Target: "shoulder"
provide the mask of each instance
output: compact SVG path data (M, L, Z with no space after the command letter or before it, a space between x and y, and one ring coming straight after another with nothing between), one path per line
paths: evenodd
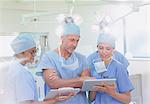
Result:
M98 55L98 51L96 51L92 53L86 58L90 59L93 59L97 57Z
M100 59L101 59L98 53L98 51L96 51L92 53L87 57L88 62L93 62L93 60Z
M125 71L126 73L127 70L125 66L117 60L115 59L113 59L111 64L112 64L113 67L115 67L115 69L119 72Z
M117 51L114 52L114 56L117 60L120 59L120 60L126 57L121 53Z
M80 53L76 52L73 53L79 58L86 58L86 56Z
M26 70L21 64L13 62L13 64L12 62L9 66L8 73L7 73L9 77L13 79L20 78L24 78Z
M116 66L119 67L123 67L123 66L118 60L114 59L113 58L111 63Z

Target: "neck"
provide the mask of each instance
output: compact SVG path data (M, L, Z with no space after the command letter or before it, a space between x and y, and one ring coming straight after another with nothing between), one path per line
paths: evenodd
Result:
M105 65L107 65L111 62L112 58L113 57L110 57L105 60L104 61Z
M71 53L70 53L61 46L60 47L60 51L59 49L60 53L59 54L66 59L70 57L71 55Z

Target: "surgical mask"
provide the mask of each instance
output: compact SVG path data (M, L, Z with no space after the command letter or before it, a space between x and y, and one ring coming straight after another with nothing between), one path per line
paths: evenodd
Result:
M78 59L74 53L72 53L71 59L72 58L74 62L70 64L66 64L64 63L65 59L64 61L63 57L61 57L60 50L59 48L59 53L60 57L61 67L66 69L75 70L78 68L79 68L79 64Z
M97 73L101 73L107 71L106 67L104 63L104 61L97 61L99 62L94 62L94 66Z

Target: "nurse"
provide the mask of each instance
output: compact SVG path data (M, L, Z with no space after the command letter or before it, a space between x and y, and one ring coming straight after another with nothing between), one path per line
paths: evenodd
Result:
M125 56L121 54L121 53L114 49L113 51L113 55L112 53L114 59L115 59L121 63L127 68L129 65L129 63ZM97 52L99 51L96 51L94 52L88 56L88 60L90 61L96 58L100 58L101 57L97 57L99 53ZM104 34L109 35L107 34L112 35L109 33L101 33L98 35L103 35ZM90 62L89 64L91 64Z
M85 79L89 79L89 71L87 65L86 57L79 53L75 52L75 50L77 46L80 39L80 28L72 20L70 21L65 21L65 23L63 27L63 33L61 37L61 45L57 48L54 50L47 52L43 57L38 67L40 70L41 68L43 72L43 76L46 82L47 86L46 85L47 90L46 93L51 89L61 88L62 87L66 87L81 88L82 84ZM64 102L61 102L61 104L87 104L88 102L86 96L84 92L81 92L77 94L77 95L70 99ZM68 18L71 19L71 17Z
M33 39L29 34L23 34L18 36L12 41L11 46L12 48L15 53L13 61L10 64L7 75L8 78L6 79L7 83L8 90L6 93L8 94L6 104L55 104L55 103L69 99L73 94L69 93L68 95L64 96L56 96L55 98L46 100L47 101L38 101L36 89L36 84L34 79L30 71L27 67L26 65L29 63L33 63L36 52L36 44Z
M129 103L131 100L131 96L130 92L134 89L133 88L131 81L129 79L127 72L126 66L125 66L115 59L114 60L113 53L113 52L115 48L115 40L113 36L109 34L100 34L97 40L97 48L98 50L93 59L87 61L90 63L91 76L96 78L97 79L111 78L115 78L116 79L116 83L112 85L106 85L106 84L99 86L94 86L94 89L96 89L92 92L90 92L90 100L92 101L96 100L94 104L129 104Z

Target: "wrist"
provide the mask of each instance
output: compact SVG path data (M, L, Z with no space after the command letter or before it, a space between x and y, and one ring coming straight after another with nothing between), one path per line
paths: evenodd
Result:
M120 94L117 92L113 92L115 93L111 93L110 95L115 98Z
M58 102L54 97L53 99L51 99L44 101L44 103L42 104L54 104Z

